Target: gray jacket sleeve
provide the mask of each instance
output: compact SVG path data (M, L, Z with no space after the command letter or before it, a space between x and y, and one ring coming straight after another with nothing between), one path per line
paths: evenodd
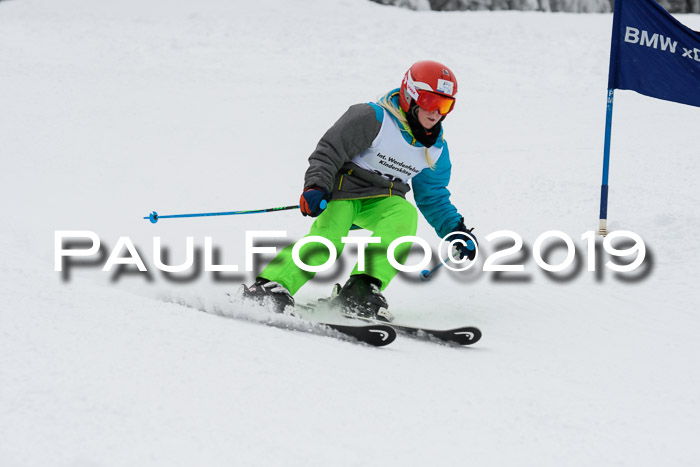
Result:
M381 123L374 108L368 104L357 104L350 107L330 129L323 135L316 148L309 158L309 166L305 175L304 187L317 186L325 189L331 192L337 172L356 155L369 147L380 131Z

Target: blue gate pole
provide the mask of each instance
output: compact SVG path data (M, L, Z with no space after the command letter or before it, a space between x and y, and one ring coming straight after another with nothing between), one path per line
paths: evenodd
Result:
M608 196L608 185L609 171L610 153L611 133L614 93L614 89L608 89L607 96L606 123L605 130L604 153L603 169L601 191L599 223L599 234L603 236L607 235L607 218Z

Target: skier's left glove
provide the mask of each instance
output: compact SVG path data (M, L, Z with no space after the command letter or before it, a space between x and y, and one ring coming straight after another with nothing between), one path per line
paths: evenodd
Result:
M475 259L478 246L478 242L472 228L467 228L464 223L464 218L461 218L459 224L453 229L453 233L445 239L450 242L458 240L454 245L458 259L468 258L470 261Z
M319 187L313 186L305 188L305 189L300 198L300 208L303 215L306 216L316 217L321 214L326 207L329 197L328 191Z

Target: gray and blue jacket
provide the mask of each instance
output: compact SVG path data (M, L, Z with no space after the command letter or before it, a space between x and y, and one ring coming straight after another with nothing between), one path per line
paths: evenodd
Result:
M450 180L451 166L448 147L441 132L435 144L429 148L416 141L410 130L405 114L398 105L398 89L394 89L376 103L352 105L324 135L309 158L309 167L305 176L305 187L316 186L326 189L331 195L331 199L362 199L378 197L397 196L404 198L412 185L417 207L439 236L443 237L454 230L462 217L450 201L450 193L447 188Z

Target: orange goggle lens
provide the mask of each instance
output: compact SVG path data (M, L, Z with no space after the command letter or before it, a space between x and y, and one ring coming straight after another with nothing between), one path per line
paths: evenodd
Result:
M455 99L426 91L424 91L419 93L419 97L416 104L425 110L431 112L437 110L442 116L447 114L454 108Z

